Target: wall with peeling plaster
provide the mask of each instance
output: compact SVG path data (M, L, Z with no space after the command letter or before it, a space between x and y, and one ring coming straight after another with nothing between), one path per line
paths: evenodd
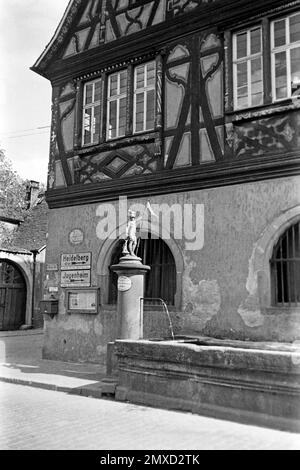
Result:
M177 266L178 279L175 308L171 310L177 334L213 336L219 338L244 339L264 341L294 341L300 338L300 315L296 312L289 314L279 311L269 311L266 302L269 287L263 273L254 271L253 257L261 236L281 215L300 204L300 177L289 177L239 185L153 197L150 204L204 204L204 246L196 250L186 250L185 240L165 240L173 252ZM98 239L96 235L99 218L96 214L98 204L51 209L46 263L59 263L61 253L92 252L92 286L99 286L101 290L101 304L99 316L79 314L66 315L64 289L59 289L59 315L52 320L48 319L45 325L44 357L74 361L105 362L107 342L114 340L116 333L116 307L106 305L107 293L107 279L110 251L113 247L113 241ZM166 332L166 322L157 312L155 321L146 320L146 336L164 336ZM74 228L81 228L84 233L84 242L76 247L70 245L68 235ZM48 278L45 282L45 296L49 295L48 286L59 285L59 273L49 273ZM128 200L128 208L133 203L147 204L147 199ZM114 207L118 209L118 202L113 202Z

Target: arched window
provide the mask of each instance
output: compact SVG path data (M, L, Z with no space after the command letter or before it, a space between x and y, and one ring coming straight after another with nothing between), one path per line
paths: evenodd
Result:
M176 265L172 254L167 244L161 238L152 238L150 233L148 239L139 239L139 246L137 254L142 260L143 264L151 266L151 270L146 274L144 298L162 298L168 305L174 305L176 289ZM108 301L109 304L115 304L117 300L117 274L111 271L110 272L109 292ZM111 265L118 263L122 252L123 243L121 240L116 246L111 259Z
M275 247L274 248L271 260L271 280L273 304L279 306L300 306L300 221L288 228L279 239Z

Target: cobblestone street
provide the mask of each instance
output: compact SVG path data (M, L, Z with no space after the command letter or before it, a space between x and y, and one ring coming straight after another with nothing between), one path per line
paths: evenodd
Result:
M208 418L190 414L143 407L130 404L98 399L75 396L60 392L44 390L19 385L0 383L0 450L52 450L56 449L75 450L85 450L118 449L122 450L169 449L175 450L186 449L200 450L235 449L300 449L300 435L296 434Z

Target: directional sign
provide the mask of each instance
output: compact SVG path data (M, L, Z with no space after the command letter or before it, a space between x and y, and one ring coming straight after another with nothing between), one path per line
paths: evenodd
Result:
M92 253L88 252L86 253L61 254L61 270L83 269L87 269L91 267L91 254Z
M62 271L61 274L61 287L90 287L91 283L91 274L90 270L86 270L80 269L82 270L72 270Z

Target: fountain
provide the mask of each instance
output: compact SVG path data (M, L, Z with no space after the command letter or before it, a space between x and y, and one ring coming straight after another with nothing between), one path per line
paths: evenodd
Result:
M134 252L136 246L135 225L135 216L131 214L123 255L118 265L111 267L119 274L118 287L118 316L119 320L118 339L109 347L113 354L108 355L108 362L113 357L117 383L115 397L119 400L160 407L188 411L218 418L222 418L300 432L300 347L296 345L248 342L202 337L179 337L175 335L169 310L163 299L155 299L160 301L168 320L172 339L143 339L143 319L141 306L144 301L144 274L151 268L143 265Z

